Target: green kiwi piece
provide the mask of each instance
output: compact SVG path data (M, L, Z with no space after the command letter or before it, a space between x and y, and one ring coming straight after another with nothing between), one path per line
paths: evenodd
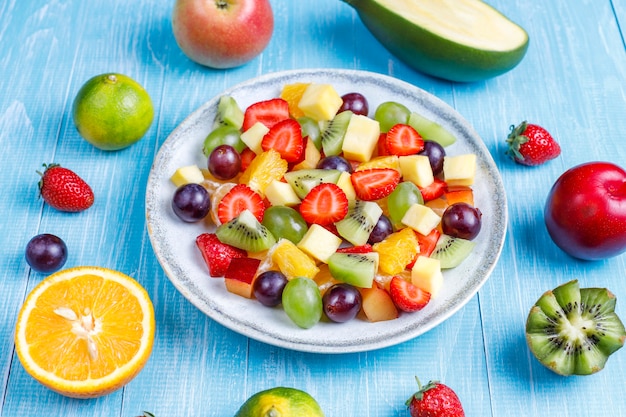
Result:
M430 257L440 261L441 269L448 269L456 267L464 261L469 255L475 246L475 242L468 240L443 234L441 234L435 248Z
M616 298L607 288L580 288L577 280L572 280L542 295L531 309L526 322L526 340L533 355L545 366L560 375L587 375L595 373L603 369L610 355L622 347L626 339L626 331L623 324L615 312Z
M216 232L217 237L221 242L249 252L260 252L268 249L276 243L275 238L267 228L261 224L249 210L244 210L236 217L228 222L217 227Z
M337 231L341 237L356 246L362 245L366 243L371 233L382 214L382 209L377 203L370 201L355 200L351 202L346 216L341 220L335 223Z
M321 132L320 125L315 120L307 116L303 116L297 119L302 131L302 136L307 138L313 142L318 150L322 150L321 136Z
M331 169L321 169L313 168L311 169L305 169L287 172L284 175L285 180L291 185L295 192L301 199L305 197L312 188L322 183L337 183L342 171Z
M239 129L243 126L244 114L235 99L231 96L226 95L220 97L218 104L213 127L214 129L221 126L230 126Z
M409 118L408 124L411 126L421 135L423 139L435 141L444 147L449 146L456 142L456 137L443 127L437 123L428 119L413 111Z
M348 127L348 125L353 114L351 111L344 111L337 114L328 124L322 132L321 139L322 146L325 156L333 156L341 154L342 150L343 140Z
M378 266L378 253L372 252L359 254L355 253L345 253L337 252L329 257L328 262L329 271L334 278L340 281L362 288L371 288Z

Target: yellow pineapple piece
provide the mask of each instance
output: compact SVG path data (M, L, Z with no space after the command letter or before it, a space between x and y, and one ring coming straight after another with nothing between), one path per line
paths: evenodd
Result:
M263 197L265 196L265 188L274 180L280 180L288 170L288 163L280 155L277 151L271 149L256 156L249 165L239 179L239 183L246 184Z
M318 274L319 270L314 259L301 250L292 242L287 239L281 238L271 250L271 257L273 264L277 266L282 273L289 279L297 277L307 277L312 279Z
M342 150L345 158L359 162L364 162L370 160L377 146L380 134L380 127L379 122L364 115L353 115L350 120L344 136L344 140L342 146Z
M297 107L307 116L317 121L327 121L333 118L343 103L342 98L330 84L310 84L304 91Z
M391 234L384 240L373 245L373 250L379 254L379 271L385 274L391 275L398 274L406 269L406 267L415 257L419 250L419 245L415 233L409 228L405 228Z
M173 184L177 187L187 184L192 183L201 184L204 180L204 176L200 168L196 165L191 165L178 168L170 178Z
M390 155L386 156L381 156L375 157L367 161L361 163L356 167L355 171L358 171L373 168L390 168L402 173L400 168L399 159L398 155Z
M282 89L280 94L280 98L284 99L288 103L289 111L292 117L296 119L305 115L304 113L298 106L304 92L311 83L293 83L291 84L286 84Z
M448 156L444 156L443 171L445 180L448 186L471 186L474 182L476 171L477 159L475 154L462 154L464 155Z

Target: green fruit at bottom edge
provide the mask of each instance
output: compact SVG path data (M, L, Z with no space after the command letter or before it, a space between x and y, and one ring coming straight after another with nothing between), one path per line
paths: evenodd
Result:
M342 0L355 8L364 24L377 39L391 52L410 66L429 75L453 81L466 82L478 81L499 75L513 69L524 57L528 47L528 35L526 31L493 8L480 0Z
M324 414L316 400L309 394L299 389L284 387L277 387L258 392L249 398L241 407L234 417L324 417Z

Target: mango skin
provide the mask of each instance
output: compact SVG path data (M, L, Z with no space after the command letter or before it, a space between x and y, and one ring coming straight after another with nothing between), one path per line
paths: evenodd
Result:
M456 43L431 32L419 26L379 4L374 0L342 0L355 9L364 24L376 39L392 53L412 68L431 76L455 82L475 82L495 77L509 71L518 65L525 55L529 44L528 40L517 48L509 51L485 51Z

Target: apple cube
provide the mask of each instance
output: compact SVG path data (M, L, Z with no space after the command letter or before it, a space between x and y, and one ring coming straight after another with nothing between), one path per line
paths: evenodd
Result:
M434 299L438 294L443 285L443 276L440 265L440 260L424 256L418 256L411 271L411 280L414 285L430 293L431 295L431 299Z
M450 205L462 202L474 206L474 200L473 191L470 187L466 186L460 186L458 187L449 187L444 196L449 206Z
M360 288L359 290L362 296L362 310L367 320L371 322L375 322L391 320L398 318L399 313L388 292L376 286L369 288Z
M399 157L399 163L401 172L404 179L412 182L418 186L424 188L430 186L434 181L434 177L428 156L424 155L410 155Z
M272 180L265 189L265 196L272 206L279 206L279 205L291 207L298 205L301 201L291 185L285 182L277 180Z
M230 292L246 298L253 298L252 286L259 266L261 262L259 259L247 257L240 258L233 258L230 263L225 273L224 278L226 289Z
M205 179L201 169L196 165L191 165L178 168L170 178L171 182L177 187L187 184L194 183L201 184Z
M424 205L417 203L411 205L401 220L401 223L424 235L428 235L433 229L437 227L441 220L441 217L435 213L432 209Z
M342 98L330 84L323 84L311 83L304 91L297 107L307 116L317 121L327 121L333 118L343 103Z
M264 136L269 132L269 128L260 122L257 122L249 128L240 135L242 142L246 144L256 155L261 154L263 151L261 144Z
M444 178L448 186L468 186L473 185L476 171L476 154L462 154L464 155L450 156L444 156L443 170Z
M352 201L356 200L356 193L353 185L351 179L351 174L347 172L342 171L336 185L340 187L345 193L348 200Z
M364 162L370 160L374 151L377 147L380 133L380 127L379 122L366 116L354 114L351 118L344 136L342 150L345 158L359 162Z
M342 242L342 239L320 225L312 224L297 245L297 247L320 262L327 263L330 256L338 249Z

